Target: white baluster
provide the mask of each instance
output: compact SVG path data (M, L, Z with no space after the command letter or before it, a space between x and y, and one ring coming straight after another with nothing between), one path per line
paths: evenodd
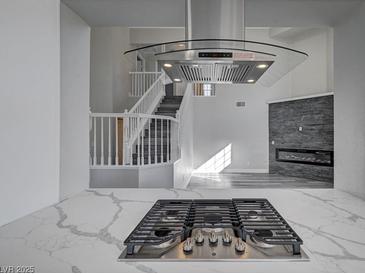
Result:
M133 144L131 143L129 143L130 138L131 138L134 131L131 128L133 124L133 118L131 117L129 118L127 118L128 124L129 125L125 125L128 127L128 142L126 146L126 147L128 150L129 160L129 164L132 165L133 165ZM127 142L127 139L126 140Z
M139 116L137 119L137 134L138 132L137 141L137 165L141 164L140 163L140 139L139 124Z
M153 163L157 164L157 120L155 117L155 140L154 138L155 144L155 154L154 152L155 156L155 162Z
M143 76L141 73L139 78L140 82L140 88L141 86L140 92L140 96L143 96L144 89Z
M170 120L166 120L167 124L167 137L166 142L167 152L167 156L166 161L169 162L169 156L170 158L169 151L170 138L169 133L169 124Z
M97 164L96 145L97 145L96 142L96 117L93 117L94 126L93 130L94 136L94 141L93 139L94 146L93 151L94 149L93 154L94 152L93 159L93 165L96 166Z
M140 96L143 96L144 87L143 84L143 75L142 74L138 75L140 76L139 79L141 88L140 92Z
M138 87L139 89L138 84L138 80L137 82L138 78L138 74L135 74L134 77L135 89L134 93L135 91L135 96L138 96Z
M133 122L131 117L124 117L123 120L123 156L122 165L125 165L129 163L131 166L132 164L132 153L130 153L129 147L133 146L129 144L129 141L131 137L131 130L132 122ZM126 111L125 109L125 113L128 113L127 109Z
M138 78L138 74L135 74L135 88L136 86L135 92L135 96L139 96L139 91Z
M175 140L176 135L176 131L175 122L173 121L171 121L170 126L170 156L170 160L173 161L176 159L175 155L176 139Z
M130 74L131 78L130 80L131 82L130 81L131 86L130 95L133 95L133 74Z
M115 165L119 165L119 157L118 142L119 140L118 136L119 132L118 131L118 117L116 117L115 120ZM123 157L122 158L123 160Z
M151 123L151 119L149 119L147 120L148 124L148 164L151 164L151 125L150 127Z
M108 117L108 166L112 165L111 164L111 119L112 118Z
M135 96L138 96L138 87L139 89L138 84L138 74L136 74L134 75L135 89Z
M131 118L132 120L133 126L132 127L132 131L133 133L136 129L136 122L137 122L135 117Z
M138 85L137 78L137 74L134 74L134 96L138 96Z
M137 73L135 78L136 84L136 96L139 96L139 82L138 75Z
M106 164L104 162L104 130L103 121L103 117L101 117L101 165L102 165Z
M161 136L161 158L160 162L163 163L163 119L160 119L161 123L161 128L160 126L161 130L161 134L160 132Z
M141 164L143 167L144 163L144 118L141 118L142 122L141 130L142 146L142 151Z
M132 88L133 96L137 95L136 94L136 87L135 78L136 80L135 74L133 74L132 79Z
M147 87L146 86L145 77L144 79L144 74L141 74L142 88L143 86L141 96L143 96L143 95L146 91Z

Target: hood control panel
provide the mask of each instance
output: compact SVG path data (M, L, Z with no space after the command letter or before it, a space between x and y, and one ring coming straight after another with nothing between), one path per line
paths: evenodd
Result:
M231 58L233 57L233 53L231 52L199 52L198 55L199 58Z

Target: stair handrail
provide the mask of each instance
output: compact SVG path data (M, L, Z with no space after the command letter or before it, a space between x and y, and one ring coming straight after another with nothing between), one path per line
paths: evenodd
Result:
M150 109L144 110L143 107L147 108L146 107L144 104L148 98L152 95L155 90L156 92L155 88L159 83L163 83L163 80L165 76L163 72L161 72L161 74L157 79L148 89L144 94L135 104L128 112L129 113L143 113L148 114L152 113ZM164 89L161 89L163 96L165 92ZM159 95L159 93L155 94L158 95Z
M145 93L127 113L132 114L147 114L149 115L153 113L162 99L165 95L165 74L162 70L161 74ZM140 133L146 125L147 120L143 120L140 124L140 119L135 117L130 117L127 121L126 125L128 129L127 130L128 134L127 139L128 137L128 150L134 146Z
M178 119L171 116L161 115L152 114L134 113L90 113L90 117L94 117L115 118L128 118L132 117L141 118L162 119L169 120L176 122L178 122Z

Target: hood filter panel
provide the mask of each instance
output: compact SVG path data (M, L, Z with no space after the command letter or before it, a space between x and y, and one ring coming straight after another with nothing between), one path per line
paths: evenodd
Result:
M246 61L224 62L215 62L213 61L201 63L187 61L181 62L175 62L171 60L168 61L169 67L164 69L167 75L176 82L185 81L183 82L198 83L213 83L217 84L222 83L246 83L251 84L255 83L272 64L273 62L265 61L265 69L260 68L264 63L257 61ZM163 67L163 62L159 64Z
M250 64L230 64L214 63L212 64L202 64L198 65L184 64L179 64L178 69L183 77L183 79L189 82L199 83L203 82L208 83L237 83L244 82L251 68Z

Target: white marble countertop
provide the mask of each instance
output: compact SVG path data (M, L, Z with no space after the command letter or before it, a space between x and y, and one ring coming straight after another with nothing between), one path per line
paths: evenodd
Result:
M172 189L99 189L85 191L56 205L41 210L0 228L0 266L17 265L35 266L36 272L185 272L343 272L365 272L365 201L343 192L331 189L290 190L282 189L208 189L194 190ZM123 241L151 207L157 199L182 198L247 198L245 197L267 198L289 223L304 241L304 249L310 257L310 262L187 262L118 262L117 258L124 248Z

